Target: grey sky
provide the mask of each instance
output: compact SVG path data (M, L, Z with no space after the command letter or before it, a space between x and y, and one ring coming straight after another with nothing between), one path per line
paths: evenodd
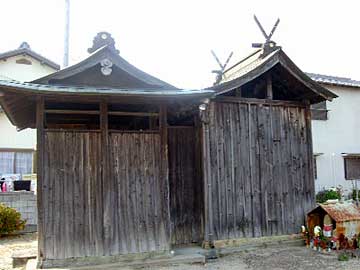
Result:
M96 33L103 30L111 33L114 37L121 55L130 62L145 71L179 87L190 88L199 88L211 85L214 79L211 70L218 68L209 51L213 49L222 60L232 51L236 52L233 61L247 55L251 50L251 42L262 42L263 38L252 17L255 12L267 31L271 29L276 19L280 17L281 21L273 38L303 71L350 77L360 80L360 70L357 65L360 61L359 43L360 9L358 1L307 0L297 1L234 1L226 0L220 1L152 0L132 1L112 0L71 0L70 64L87 57L87 48L91 46L92 40ZM27 41L35 51L61 64L63 52L64 14L64 0L1 0L1 35L0 52L17 48L22 41Z

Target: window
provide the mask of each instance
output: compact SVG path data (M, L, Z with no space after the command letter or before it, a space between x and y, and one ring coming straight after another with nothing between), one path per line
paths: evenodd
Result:
M33 172L34 151L26 149L25 150L11 149L0 149L0 174L29 174Z
M28 65L32 65L32 62L30 60L23 58L16 60L16 63L19 64Z
M344 158L345 178L347 180L359 180L360 178L360 154L358 155L345 155Z
M326 101L324 101L319 103L311 105L311 110L312 120L327 120L328 118L328 112L326 104Z

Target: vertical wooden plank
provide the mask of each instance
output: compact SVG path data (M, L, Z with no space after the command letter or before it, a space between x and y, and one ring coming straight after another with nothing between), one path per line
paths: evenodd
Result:
M239 110L240 118L238 124L240 131L240 141L238 142L240 149L240 156L241 176L243 180L241 182L243 198L242 197L243 205L243 217L240 223L243 229L243 233L244 237L250 237L253 235L252 231L252 189L251 164L250 166L251 158L251 134L250 130L251 124L249 120L250 116L250 110L247 104L239 104Z
M102 163L103 157L102 133L101 135L100 133L96 141L93 141L93 148L96 149L96 157L94 161L98 164L96 172L96 176L94 180L94 187L92 195L93 195L95 207L94 212L95 212L94 217L94 224L95 242L95 246L96 254L104 254L104 243L103 238L104 240L103 213L104 209L103 208L103 187L102 185L103 167Z
M229 231L229 238L237 238L236 217L237 212L236 205L236 198L239 194L236 194L235 181L235 159L234 138L233 115L237 111L233 109L236 108L235 104L226 104L226 113L228 117L227 120L227 127L226 125L228 139L226 143L226 150L228 158L227 168L228 188L227 186L228 195L227 195L229 203L228 204L228 209Z
M222 201L221 203L220 168L220 159L219 150L218 129L217 118L219 117L218 108L218 103L214 102L210 102L209 107L209 127L208 137L209 145L206 145L210 161L210 165L208 169L208 177L209 181L208 186L209 192L208 196L209 214L209 227L212 231L211 234L213 238L211 239L221 239L222 233L222 226L221 209Z
M168 173L168 144L167 140L168 138L167 115L167 106L163 104L164 105L160 105L159 112L159 118L160 140L160 150L161 148L160 155L161 159L160 166L160 178L161 180L160 185L161 195L160 201L162 202L161 217L161 227L165 232L164 236L166 237L162 241L162 245L165 247L170 248L170 236L171 234L170 217L169 188Z
M261 222L261 235L268 235L269 229L268 218L269 220L268 209L268 185L270 178L268 167L269 167L268 153L267 142L267 136L269 136L268 127L267 125L268 121L267 117L268 113L268 106L259 105L257 113L258 119L258 133L259 155L259 180L260 196L259 196L261 208L261 214L260 218Z
M112 229L113 227L114 213L112 210L114 209L112 204L114 200L114 191L113 182L110 175L109 156L109 143L108 120L108 106L106 102L100 102L100 122L102 153L102 160L101 164L102 168L102 176L101 180L102 186L103 210L103 225L104 255L111 255L113 251L112 245L113 233Z
M44 185L43 193L44 191L43 198L44 211L43 220L44 224L46 224L43 231L44 235L44 242L46 243L47 249L46 247L47 258L50 259L54 257L54 242L55 234L54 228L55 224L52 222L53 216L54 203L53 199L54 177L50 177L52 173L48 157L49 152L47 151L49 148L48 142L46 138L48 136L44 130L44 152L43 167L44 165L43 174L43 179L47 182Z
M273 206L275 211L274 214L276 229L273 233L279 235L284 234L284 222L282 216L283 207L282 200L282 191L283 193L282 187L283 187L281 171L281 122L280 111L281 107L277 106L272 106L272 115L271 124L272 128L273 150L273 181L274 197L274 201Z
M218 145L219 167L219 173L220 177L218 180L219 199L220 201L219 207L220 213L219 211L220 217L220 226L219 230L222 239L229 239L228 226L227 206L228 208L227 188L226 169L225 162L225 153L224 148L225 144L224 131L224 122L223 107L221 103L218 103L216 107L217 109L217 132L218 136L217 141Z
M258 120L259 110L258 105L251 105L251 119L252 123L251 125L252 141L251 143L252 147L251 149L253 161L252 163L253 169L252 173L253 199L253 207L254 237L260 237L261 235L262 206L261 201L262 203L261 192L261 186L260 182L261 180L260 169L261 171L260 164L260 154L259 131L259 125Z

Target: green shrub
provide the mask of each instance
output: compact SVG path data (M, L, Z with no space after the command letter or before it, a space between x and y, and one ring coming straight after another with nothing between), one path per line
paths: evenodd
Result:
M327 200L336 199L340 199L341 197L339 192L334 190L325 190L318 192L316 195L316 202L319 203L323 203L327 201Z
M19 230L23 230L25 226L26 222L26 221L21 219L21 215L19 212L12 208L6 206L2 204L0 204L0 236L3 235L12 233Z

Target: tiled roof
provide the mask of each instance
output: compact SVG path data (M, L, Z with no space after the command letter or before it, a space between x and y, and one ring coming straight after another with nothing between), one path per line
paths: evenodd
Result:
M341 77L324 75L320 74L311 73L307 73L308 76L315 81L319 83L320 83L343 86L358 87L360 88L360 81L354 80L353 80L350 78Z

